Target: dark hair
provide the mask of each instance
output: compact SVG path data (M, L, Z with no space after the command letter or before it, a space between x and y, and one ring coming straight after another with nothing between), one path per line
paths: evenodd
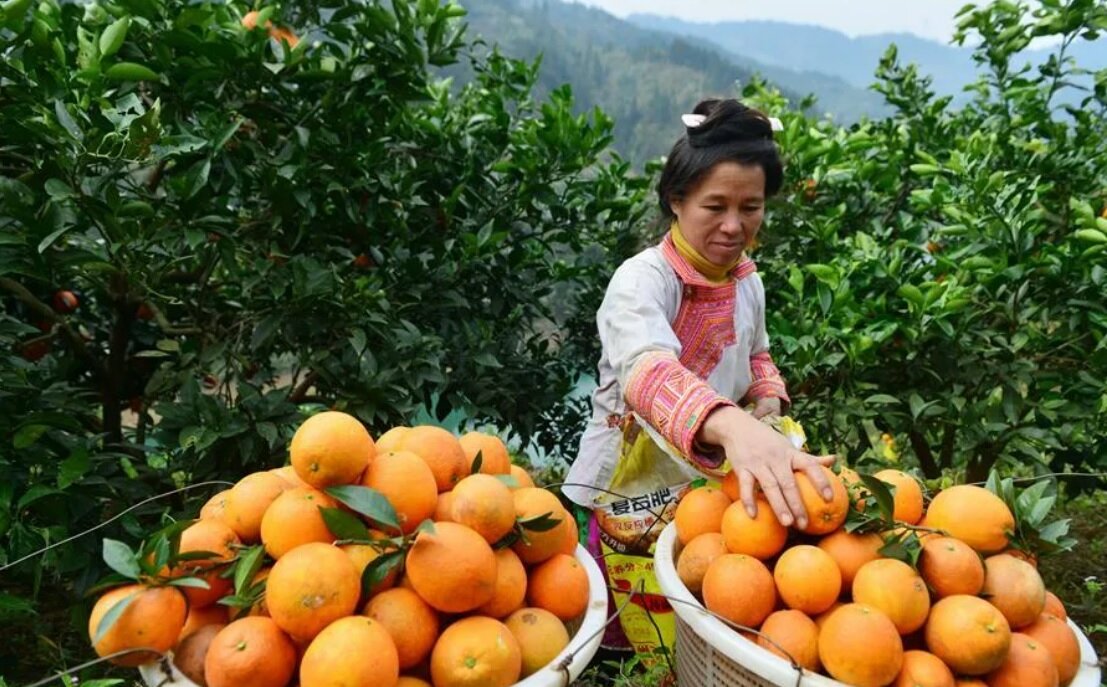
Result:
M665 218L671 219L674 214L669 202L671 198L680 198L716 165L722 162L734 162L744 165L759 165L765 174L765 197L773 196L780 190L783 180L783 165L773 137L772 125L766 115L733 99L706 99L696 105L692 113L705 116L704 121L695 127L686 127L686 132L675 143L668 157L657 188L660 208Z

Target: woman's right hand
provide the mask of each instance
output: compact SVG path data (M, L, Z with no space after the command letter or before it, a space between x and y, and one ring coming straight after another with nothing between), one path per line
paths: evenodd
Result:
M740 497L750 517L756 517L755 487L759 485L780 523L786 526L796 523L801 529L806 527L808 518L795 478L795 471L803 471L826 501L833 499L833 492L821 466L833 465L835 456L815 456L796 449L784 436L746 412L734 406L723 406L713 411L704 422L697 437L700 442L721 447L737 475L740 488Z

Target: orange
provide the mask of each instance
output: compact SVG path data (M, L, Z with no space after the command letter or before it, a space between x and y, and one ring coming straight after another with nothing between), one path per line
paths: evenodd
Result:
M399 663L397 649L383 624L371 618L363 616L353 616L337 620L321 631L312 641L304 652L300 666L299 687L347 687L357 685L371 685L375 687L395 687L399 680Z
M983 599L966 595L953 595L940 600L932 608L925 627L925 636L928 649L949 666L954 673L969 676L984 675L999 667L1006 656L1011 643L1011 632L1007 621L999 610Z
M308 543L289 551L274 564L267 578L266 604L273 620L296 641L301 643L311 640L325 627L335 620L353 614L360 595L360 581L353 563L347 554L335 546L321 543Z
M550 612L539 608L522 608L511 614L504 622L506 626L519 643L522 659L521 677L526 677L549 665L569 645L570 637L562 621Z
M557 554L535 567L529 575L527 586L527 601L530 606L544 609L552 613L563 621L569 621L583 614L587 607L589 599L589 587L587 574L582 566L574 557L564 554Z
M1009 652L1003 662L987 679L989 687L1057 687L1059 680L1058 671L1047 647L1023 633L1013 633Z
M240 544L239 538L231 528L221 520L208 519L197 521L182 532L179 551L183 553L200 552L211 552L217 554L216 558L190 560L179 563L171 573L174 578L189 575L199 577L209 584L209 589L204 589L188 587L183 590L191 607L200 608L211 605L231 591L231 580L220 577L235 554L234 547Z
M201 509L199 515L200 519L225 519L225 510L226 500L231 490L226 489L217 493L208 500Z
M493 544L511 532L515 524L515 510L513 493L508 486L492 475L486 474L475 474L464 478L453 488L451 502L450 521L466 526L480 534L489 544Z
M269 617L268 606L267 608L263 586L261 595L249 609L247 615L254 616L262 616ZM271 571L271 567L263 567L252 578L250 584L251 589L256 588L258 584L266 580ZM234 617L241 617L243 611L238 611Z
M808 545L798 545L785 550L778 559L774 568L773 575L779 597L791 608L801 611L809 615L815 615L828 609L839 597L841 590L841 573L835 561L828 553L817 547Z
M970 547L962 541L949 537L928 537L923 543L923 549L918 561L918 569L936 598L941 598L957 594L977 595L983 587L985 574L984 564L979 555Z
M471 467L479 451L481 455L481 466L479 471L484 474L494 475L499 474L510 474L511 463L507 448L499 437L493 435L477 432L469 432L461 437L459 442L464 452L467 465Z
M406 557L406 570L415 591L430 605L440 611L448 613L463 613L488 603L494 596L496 589L497 562L491 546L478 534L470 529L455 523L434 523L434 532L420 531Z
M903 650L901 637L890 619L876 608L858 603L850 603L842 606L833 612L824 622L819 634L819 656L825 670L835 679L859 687L878 687L891 683L901 670L903 662Z
M400 670L405 670L416 666L429 655L439 634L439 621L437 613L414 592L403 588L396 588L382 592L368 601L362 614L379 622L393 639L398 656Z
M248 475L237 482L225 499L224 519L239 537L242 543L251 544L260 541L261 522L265 512L278 496L288 488L288 483L278 476L268 472L256 472Z
M452 492L443 492L438 494L437 499L436 506L433 517L433 521L452 521Z
M772 575L764 564L756 558L740 554L726 554L715 559L708 567L703 580L703 595L705 604L708 609L734 623L751 628L759 626L774 609L777 596Z
M980 679L964 677L955 677L955 687L988 687L987 683Z
M511 549L506 548L495 551L497 571L494 595L491 600L477 609L477 613L499 619L507 616L522 606L525 600L528 582L526 569L516 554Z
M367 566L383 554L370 544L347 544L338 547L345 552L353 563L359 580L360 580ZM375 594L394 586L401 568L397 566L392 568L384 579L371 588L370 593ZM395 550L390 545L387 550ZM382 539L385 535L379 535Z
M204 668L205 658L211 643L215 636L227 625L223 623L209 624L199 628L180 641L173 650L172 662L183 675L193 682L199 685L205 685Z
M401 676L395 687L433 687L430 683L417 677L405 676Z
M522 667L522 656L519 644L509 629L500 621L480 616L462 618L446 629L433 649L431 660L431 674L434 687L508 687L518 681Z
M681 580L692 593L696 595L701 594L703 578L710 563L720 556L727 554L728 550L725 542L724 535L717 533L705 533L698 536L688 543L681 551L677 560L677 572Z
M566 534L563 528L575 529L572 519L556 496L544 489L533 487L524 487L514 490L513 495L515 513L517 520L525 520L541 516L545 516L564 521L557 527L544 531L527 530L524 526L523 531L525 539L514 544L513 548L525 564L535 564L546 560L565 547Z
M874 477L894 487L894 519L903 522L914 525L920 521L924 512L924 497L920 483L912 476L899 470L887 469L875 473Z
M310 486L299 477L293 465L288 465L283 467L270 470L269 472L278 476L285 480L291 487L303 487Z
M854 601L877 609L890 618L902 636L911 633L923 626L930 610L930 596L924 581L917 571L904 562L893 559L879 559L863 565L855 576L852 587L852 594Z
M389 430L379 437L375 443L378 453L401 450L402 443L405 436L410 431L409 427L398 426Z
M297 428L289 447L290 461L299 477L309 485L321 490L331 486L356 483L377 452L372 438L359 420L351 415L337 411L324 411L307 419Z
M832 492L831 501L825 501L808 476L802 472L794 472L798 489L808 518L806 527L800 530L806 534L823 535L833 532L844 524L849 508L849 498L844 483L828 467L820 466L830 485Z
M739 501L733 502L725 509L721 523L721 532L729 552L749 555L762 560L767 560L779 554L784 548L789 530L778 521L771 507L766 500L759 497L756 501L756 517L750 518L743 503Z
M929 527L944 531L954 538L961 540L980 553L994 553L1002 550L1008 546L1008 533L1014 530L1014 518L1010 510L1001 499L986 489L972 485L957 485L939 492L931 502L926 512L925 524Z
M678 539L685 545L698 535L709 532L721 532L723 518L727 508L731 505L731 501L721 490L708 486L692 489L681 499L676 509L675 517Z
M92 645L98 656L104 656L127 649L148 648L163 652L170 650L175 644L186 621L187 607L185 597L178 589L171 587L149 587L144 585L134 584L113 589L103 594L94 605L89 618L88 628L90 641L95 639L102 619L111 610L126 599L132 599L108 630ZM157 658L149 653L132 653L110 660L117 665L133 667Z
M191 607L187 613L186 620L178 636L178 642L205 626L218 624L223 625L227 624L229 620L227 605L215 604L204 608Z
M740 483L736 471L731 469L726 475L722 481L720 487L721 491L733 502L739 502L741 497L740 492Z
M839 600L834 603L830 608L814 617L814 620L821 631L823 625L833 612L835 610L845 604Z
M247 684L253 687L283 687L289 683L296 669L297 651L291 639L282 631L272 619L265 617L247 617L235 621L223 628L212 640L205 659L205 676L208 687L239 687Z
M820 539L817 544L819 548L828 553L838 566L840 572L843 592L849 592L857 572L864 564L881 557L879 551L883 545L883 541L878 534L872 533L862 534L850 533L840 529Z
M1068 616L1067 611L1062 601L1052 592L1047 590L1044 612L1054 615L1063 620L1067 620Z
M1081 660L1081 649L1075 633L1066 621L1048 613L1043 613L1034 623L1022 629L1021 633L1036 641L1048 650L1058 673L1059 684L1066 685L1072 681L1080 668Z
M809 616L798 610L781 610L770 614L761 627L756 643L769 651L786 659L792 659L806 669L815 672L819 670L818 640L819 630L816 624Z
M401 450L378 454L365 471L361 483L383 494L394 508L403 533L410 534L425 520L432 518L438 501L438 491L435 478L427 464L418 456L413 453Z
M903 666L892 687L955 687L954 676L948 667L938 658L929 652L917 650L904 652Z
M1025 561L1006 554L998 554L985 559L984 563L986 571L982 594L988 601L1002 612L1013 631L1034 623L1043 611L1045 606L1045 588L1041 577L1036 568Z
M400 442L401 449L417 454L429 466L435 478L438 492L450 491L460 479L470 473L470 466L466 463L464 451L457 437L443 428L432 426L417 426L404 433Z
M533 480L523 467L516 465L510 465L510 474L515 480L516 484L515 489L522 488L532 488L536 486Z
M337 504L331 497L313 487L296 487L284 492L272 503L263 516L261 528L261 539L268 554L274 559L278 559L296 547L310 542L331 543L336 538L325 524L320 508L336 508Z

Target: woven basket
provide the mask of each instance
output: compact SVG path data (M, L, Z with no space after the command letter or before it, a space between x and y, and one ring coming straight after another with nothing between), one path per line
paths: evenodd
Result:
M675 564L680 548L674 524L669 524L660 536L656 547L654 573L663 594L671 598L676 618L677 635L675 651L677 679L680 687L762 687L766 686L849 687L843 683L806 671L800 672L787 661L752 642L742 639L732 628L708 613L677 576ZM1076 634L1081 647L1082 666L1069 687L1100 687L1100 671L1094 649L1079 627L1070 620L1069 624Z

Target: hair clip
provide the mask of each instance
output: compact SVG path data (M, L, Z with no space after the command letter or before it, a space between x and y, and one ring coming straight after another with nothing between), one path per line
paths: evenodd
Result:
M705 120L707 116L700 114L684 114L680 117L683 123L687 128L695 128L702 124Z

